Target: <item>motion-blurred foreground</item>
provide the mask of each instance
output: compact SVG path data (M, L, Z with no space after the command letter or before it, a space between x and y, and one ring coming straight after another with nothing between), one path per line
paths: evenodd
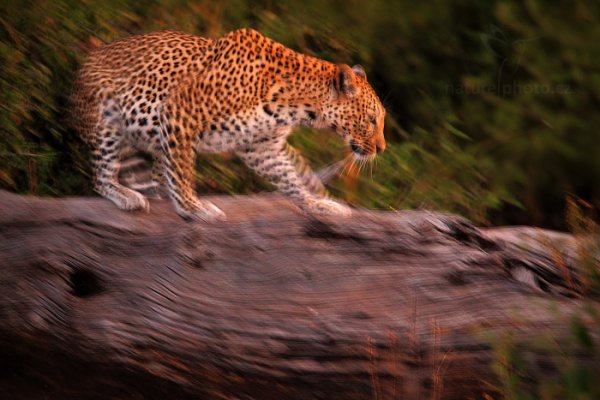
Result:
M176 215L167 201L152 201L150 214L124 213L102 198L41 199L0 192L0 398L13 400L152 399L363 400L566 399L596 399L600 396L598 332L600 321L598 276L591 267L597 265L600 243L581 237L525 227L478 229L460 217L428 212L374 212L357 209L352 218L308 216L277 195L210 197L228 216L228 222L188 224Z
M564 228L565 197L571 193L597 208L600 196L600 142L597 130L600 86L597 69L600 59L596 45L600 39L600 5L582 0L548 6L544 1L463 2L459 5L441 1L418 4L403 1L335 2L269 2L107 1L9 1L0 5L0 186L21 193L56 196L91 194L87 149L67 124L66 102L75 70L89 48L127 35L161 29L174 29L215 38L230 30L248 26L296 50L336 62L364 64L371 83L386 101L388 149L378 162L361 172L349 167L332 184L333 193L355 204L380 209L427 208L457 212L483 224L525 223ZM229 155L201 156L198 162L199 193L252 193L266 188L265 183ZM343 158L345 149L335 136L304 130L292 139L317 169Z

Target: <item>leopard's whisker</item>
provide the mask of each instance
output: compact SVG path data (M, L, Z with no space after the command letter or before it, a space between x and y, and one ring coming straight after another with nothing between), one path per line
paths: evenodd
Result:
M336 176L340 176L342 173L344 168L347 163L348 157L345 157L344 159L331 163L320 169L317 173L317 175L322 182L327 183L332 180Z
M348 176L353 173L356 169L356 159L353 158L349 164L349 166L346 172Z
M346 163L343 168L340 174L340 176L347 175L352 167L354 161L352 155L348 155L350 156L345 158Z
M352 166L355 174L356 176L359 172L360 174L360 160L355 158L354 158L352 162Z

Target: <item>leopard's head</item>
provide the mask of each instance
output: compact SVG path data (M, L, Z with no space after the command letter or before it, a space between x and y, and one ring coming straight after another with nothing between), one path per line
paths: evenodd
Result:
M361 66L357 65L351 68L347 64L336 65L336 73L332 84L333 88L330 101L323 105L322 114L322 125L330 128L340 135L349 145L355 157L359 159L369 159L384 151L386 146L384 135L384 128L385 110L379 98L367 80L365 72Z

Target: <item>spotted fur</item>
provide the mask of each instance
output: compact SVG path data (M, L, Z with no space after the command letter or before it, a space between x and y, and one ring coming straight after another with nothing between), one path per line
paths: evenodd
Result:
M322 184L295 150L285 140L295 126L304 125L333 130L347 141L357 158L368 158L385 149L383 130L385 111L360 66L337 65L295 52L253 30L242 29L213 40L171 31L158 32L126 38L98 48L90 54L79 73L73 98L73 113L76 127L91 147L95 190L126 210L148 209L148 201L143 195L120 184L117 178L122 154L132 148L152 154L154 160L153 179L166 188L181 217L203 220L221 219L225 216L215 205L197 198L194 189L195 152L235 151L245 163L308 211L332 214L350 214L349 207L328 198Z

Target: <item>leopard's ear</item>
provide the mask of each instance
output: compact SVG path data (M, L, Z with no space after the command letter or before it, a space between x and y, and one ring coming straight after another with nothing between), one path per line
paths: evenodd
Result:
M335 88L338 93L345 95L349 97L355 96L358 92L357 82L357 78L354 71L348 65L344 64L338 64L337 67L337 73L334 82Z
M353 66L352 69L356 75L361 77L365 79L366 81L366 73L364 69L361 65L357 64Z

